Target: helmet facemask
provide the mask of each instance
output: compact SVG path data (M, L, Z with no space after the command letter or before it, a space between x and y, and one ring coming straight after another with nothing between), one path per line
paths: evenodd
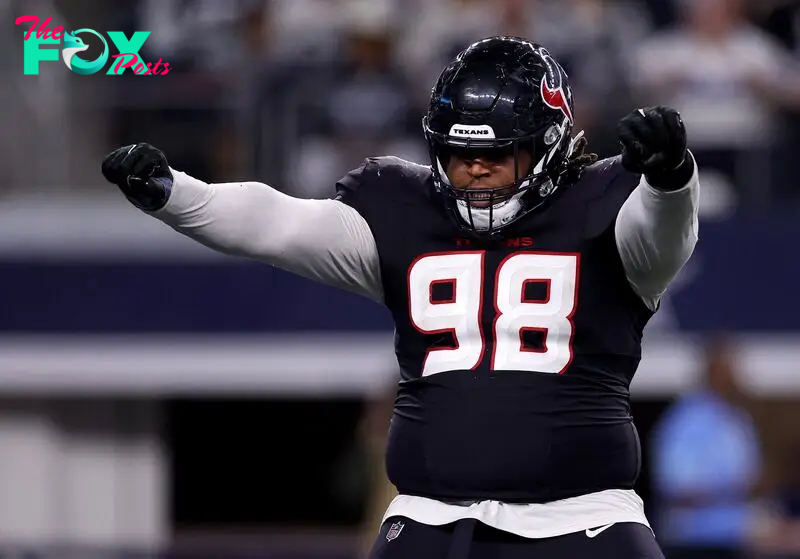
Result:
M466 230L476 236L487 238L498 236L505 228L542 204L558 187L558 177L548 163L565 152L570 144L568 135L569 123L566 119L562 126L550 125L531 134L514 138L487 139L463 138L433 132L424 118L423 125L430 152L435 188L442 197L447 209ZM489 159L499 159L513 154L514 176L513 182L493 188L458 188L453 186L446 172L449 157L463 157L464 151L488 154ZM524 150L530 155L531 161L526 171L520 173L520 154Z

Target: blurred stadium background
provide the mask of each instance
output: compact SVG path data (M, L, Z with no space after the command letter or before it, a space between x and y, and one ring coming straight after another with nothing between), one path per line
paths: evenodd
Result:
M669 103L683 112L702 174L702 228L697 252L647 331L644 360L633 386L633 413L645 444L640 488L662 543L680 552L708 544L752 557L800 557L800 240L798 171L800 18L797 1L749 0L2 0L0 111L0 431L0 558L125 557L341 559L362 556L390 496L381 461L395 375L389 315L365 300L311 284L266 266L215 255L132 208L99 174L100 158L114 146L145 140L164 149L173 166L209 181L259 180L303 197L330 197L334 181L369 155L394 154L425 162L420 123L432 82L447 58L473 40L501 32L529 37L548 46L567 68L575 90L577 118L598 154L615 154L614 123L634 106ZM145 61L164 60L173 68L167 76L78 76L58 62L42 62L40 76L22 75L23 29L13 20L28 13L52 19L50 27L152 32L140 52ZM90 59L101 47L87 39Z

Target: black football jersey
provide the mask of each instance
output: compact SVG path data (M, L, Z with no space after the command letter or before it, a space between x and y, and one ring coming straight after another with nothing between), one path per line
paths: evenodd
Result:
M386 305L392 313L396 329L395 345L402 376L390 429L386 461L389 478L401 493L451 501L498 500L508 502L546 502L606 489L632 488L640 470L640 445L629 409L629 386L640 360L642 332L652 314L628 283L616 246L614 226L619 209L638 183L638 176L625 172L617 158L600 161L587 169L579 182L559 190L542 211L533 212L512 225L503 241L484 242L465 237L438 202L430 168L392 157L372 158L337 182L337 198L358 210L373 231L380 257Z

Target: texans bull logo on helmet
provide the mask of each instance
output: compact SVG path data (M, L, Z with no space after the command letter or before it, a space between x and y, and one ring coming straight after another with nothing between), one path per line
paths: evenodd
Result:
M561 67L552 57L546 49L541 49L540 53L547 68L547 70L541 81L541 95L544 102L548 107L559 110L569 119L570 123L574 123L573 115L567 98L567 94L563 86L564 80L564 71Z

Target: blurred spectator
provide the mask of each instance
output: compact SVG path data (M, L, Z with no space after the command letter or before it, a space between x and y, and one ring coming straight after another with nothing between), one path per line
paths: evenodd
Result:
M741 407L742 395L737 385L734 368L735 355L726 343L717 340L708 347L704 386L685 396L668 411L655 428L652 442L654 495L659 513L656 517L656 532L670 559L717 559L741 557L754 519L750 496L760 478L762 460L759 439L750 415Z
M201 66L214 72L239 65L241 59L247 56L247 33L242 32L250 15L264 11L263 3L257 0L229 0L222 2L215 0L142 0L139 11L139 29L151 30L151 34L143 48L143 52L153 53L149 58L160 57L177 65L179 60L183 66Z
M774 36L788 49L796 53L800 52L800 4L795 0L762 0L753 4L754 15L764 29Z
M757 536L755 540L755 547L760 557L772 559L795 559L800 557L800 441L796 440L781 450L778 468L779 475L777 487L768 501L768 505L761 521Z
M330 62L338 51L340 16L342 7L346 0L272 0L269 2L273 20L271 37L277 56L285 62L298 62L306 64L311 60Z
M752 8L757 21L765 30L778 39L782 45L793 53L795 60L800 60L800 2L796 0L763 0L752 4ZM776 166L777 187L783 200L792 201L800 201L800 190L797 186L794 162L795 154L800 152L800 110L790 108L781 115L787 131L786 143L773 161ZM797 205L789 204L790 211L795 209Z
M434 82L444 66L461 50L476 40L499 34L519 36L547 46L555 55L561 51L560 46L567 37L570 18L569 10L564 10L563 2L548 0L499 0L493 3L482 0L416 0L416 8L399 46L398 58L419 86L416 90L418 105L424 106Z
M333 182L349 170L358 166L366 155L390 154L421 162L426 153L422 148L421 115L412 105L410 83L403 71L393 63L393 29L390 23L390 5L383 11L373 8L364 11L357 1L343 17L341 60L327 71L323 80L318 75L310 88L304 87L290 91L301 133L295 150L291 155L287 187L295 195L305 197L326 197L331 195Z
M767 199L770 180L770 156L773 143L782 141L783 131L778 109L800 107L800 87L795 66L788 53L771 37L745 20L741 0L679 0L681 22L674 28L659 34L643 44L634 58L632 76L638 83L644 103L664 103L675 107L681 112L690 131L691 146L701 167L710 167L726 174L742 194L751 194L749 203Z
M141 0L136 9L129 12L121 8L118 20L127 21L128 31L147 30L151 32L140 51L145 61L167 61L170 65L169 75L155 79L144 79L128 74L109 82L112 113L106 122L111 138L109 143L118 145L145 139L170 152L173 162L178 168L189 169L210 181L229 180L244 168L251 168L249 151L242 146L250 146L250 110L259 68L273 59L269 38L270 14L264 2L257 0L232 0L226 3L215 0Z
M643 1L651 15L654 24L659 28L667 26L675 22L675 9L674 0L643 0Z
M494 4L479 0L415 0L415 5L411 11L404 34L398 40L396 55L397 61L414 82L414 100L418 107L425 108L432 88L437 77L446 63L458 52L472 42L492 34L497 26L496 8Z
M635 106L627 71L629 56L652 30L648 12L639 4L622 0L565 0L557 4L547 3L549 10L541 10L551 16L540 21L536 31L541 34L544 29L557 30L557 38L544 35L542 39L562 63L569 75L575 98L576 125L586 130L593 151L604 157L617 155L618 151L615 128L617 120Z

